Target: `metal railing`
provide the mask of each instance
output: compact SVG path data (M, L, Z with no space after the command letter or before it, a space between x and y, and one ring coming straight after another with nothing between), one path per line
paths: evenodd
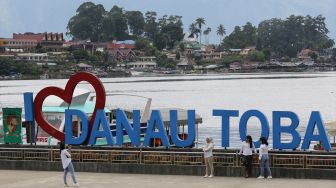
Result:
M75 162L84 162L122 163L145 164L179 165L204 165L203 153L199 150L180 151L176 150L144 150L140 149L136 150L120 149L115 149L111 148L111 150L105 149L71 149L72 160ZM288 153L284 152L270 152L270 165L274 168L303 168L326 169L336 169L336 154L324 153L326 154L318 154L303 152ZM33 161L60 161L59 149L43 148L8 148L0 147L0 160ZM214 151L214 162L215 166L232 167L238 167L242 165L242 160L236 151L229 152ZM253 166L259 166L258 156L256 154L253 158Z

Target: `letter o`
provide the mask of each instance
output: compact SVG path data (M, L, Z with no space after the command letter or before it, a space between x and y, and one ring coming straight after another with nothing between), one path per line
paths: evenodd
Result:
M239 123L239 132L241 140L244 141L246 137L247 131L247 124L248 120L252 117L255 117L259 119L261 123L261 128L262 128L261 132L261 136L266 138L267 140L269 136L269 124L265 115L261 112L257 110L247 110L242 116ZM259 147L260 146L260 142L258 138L258 141L254 142L255 147Z

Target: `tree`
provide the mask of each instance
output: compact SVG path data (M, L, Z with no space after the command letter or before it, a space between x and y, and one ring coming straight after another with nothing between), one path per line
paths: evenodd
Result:
M68 34L72 36L76 39L86 40L89 39L92 41L99 41L102 31L102 25L105 14L105 10L102 4L95 5L94 3L90 2L86 2L79 6L79 7L76 12L76 15L71 18L68 23L67 30L68 28Z
M255 51L250 53L249 53L247 57L248 60L253 61L261 61L261 62L265 61L265 54L264 56L263 52Z
M315 63L318 57L317 53L315 52L309 52L309 54L308 54L314 61Z
M199 36L200 30L197 26L196 23L192 23L189 27L189 31L191 35L196 35L197 41Z
M180 52L176 52L176 60L180 60L181 57Z
M247 46L255 46L256 44L256 28L249 22L247 22L243 27L242 32L244 36L245 44Z
M264 49L269 49L275 57L281 57L285 56L292 57L296 57L298 52L306 48L316 51L332 47L334 45L334 41L330 39L327 35L329 31L326 27L325 18L320 15L316 17L306 16L298 16L290 15L287 19L283 20L279 19L273 19L262 21L259 25L257 31L257 49L261 50Z
M147 36L150 40L154 41L155 37L158 32L158 22L157 24L156 19L157 13L152 11L153 12L146 12L145 17L145 28L144 26L145 36Z
M14 60L6 58L0 57L0 75L4 75L6 76L15 74L19 74L26 75L30 77L32 76L36 77L42 74L42 72L41 68L37 65L33 63L25 62L15 62Z
M199 29L200 39L200 45L202 42L202 25L205 25L205 19L203 18L197 18L195 22L197 25Z
M138 37L142 35L144 31L145 23L143 14L139 11L127 11L126 13L128 25L130 29L130 31L134 36Z
M222 45L223 45L225 49L235 48L239 48L240 49L246 47L245 38L244 34L239 26L236 26L231 34L224 38Z
M73 57L76 61L77 63L81 60L85 60L89 58L89 55L87 51L81 50L76 50L72 52L73 56Z
M166 43L166 44L165 48L169 48L172 49L178 42L182 41L184 36L183 32L183 28L182 17L180 16L172 16L166 17L168 16L162 16L164 17L160 18L159 25L159 34Z
M208 34L209 35L211 31L211 28L209 27L205 30L204 30L203 34L205 35L206 39L206 44L210 43L209 42Z
M139 50L144 51L146 56L156 56L158 52L157 48L154 47L148 39L142 38L138 38L135 42L135 49Z
M220 43L223 39L223 37L226 33L224 26L221 24L220 24L217 29L217 35L220 36Z
M115 5L110 11L109 14L109 16L111 16L112 23L114 28L114 37L118 40L124 40L128 38L128 31L127 18L125 14L124 13L123 9Z
M182 41L179 45L179 48L181 52L184 52L185 50L185 45Z

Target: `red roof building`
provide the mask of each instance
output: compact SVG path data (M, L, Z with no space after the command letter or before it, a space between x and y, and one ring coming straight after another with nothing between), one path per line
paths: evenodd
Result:
M40 44L44 47L50 50L56 51L62 48L63 42L65 41L63 35L63 33L50 33L44 32L46 33L23 33L25 34L17 33L13 33L13 39L16 40L26 40L35 41Z
M120 43L122 44L114 43L108 43L106 47L107 47L108 50L123 49L134 49L135 47L135 45L133 44L126 44Z

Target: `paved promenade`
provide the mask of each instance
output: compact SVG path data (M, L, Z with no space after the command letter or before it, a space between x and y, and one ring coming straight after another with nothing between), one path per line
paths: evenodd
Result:
M277 179L275 178L270 180L266 179L262 180L254 178L244 179L246 178L230 178L224 177L204 178L196 176L186 176L164 175L153 175L131 174L96 173L88 173L78 172L77 177L81 188L103 188L107 187L128 188L195 188L199 187L212 188L238 188L242 187L251 188L288 188L292 187L301 188L336 188L336 180L316 180L294 179ZM28 188L45 187L56 188L63 187L62 172L27 171L20 171L0 170L0 188ZM71 183L70 176L68 176L69 181Z

